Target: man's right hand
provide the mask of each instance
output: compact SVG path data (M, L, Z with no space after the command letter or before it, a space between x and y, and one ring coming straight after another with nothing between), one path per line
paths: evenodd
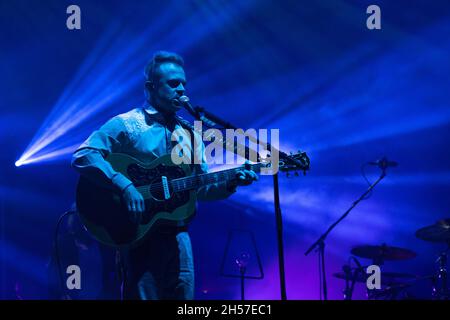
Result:
M126 207L128 211L130 219L133 223L139 224L142 220L143 214L145 211L145 203L143 198L140 192L136 189L134 185L130 184L123 192L122 196Z

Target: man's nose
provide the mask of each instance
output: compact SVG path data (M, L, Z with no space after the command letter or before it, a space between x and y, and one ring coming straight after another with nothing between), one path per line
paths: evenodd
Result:
M184 94L183 93L185 92L185 89L182 83L180 83L176 89L177 92L180 96Z

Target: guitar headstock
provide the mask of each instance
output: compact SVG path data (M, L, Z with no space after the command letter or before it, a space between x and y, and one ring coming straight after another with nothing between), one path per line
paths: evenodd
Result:
M310 160L306 153L299 150L295 155L292 151L289 155L283 155L279 162L279 170L286 173L289 178L290 172L295 172L295 176L299 176L298 171L303 171L304 176L310 168Z

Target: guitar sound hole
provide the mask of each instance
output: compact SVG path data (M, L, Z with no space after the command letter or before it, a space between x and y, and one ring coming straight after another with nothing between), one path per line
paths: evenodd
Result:
M162 186L162 182L161 179L160 179L152 181L149 187L150 191L150 193L153 199L159 201L164 201L165 199L164 191Z

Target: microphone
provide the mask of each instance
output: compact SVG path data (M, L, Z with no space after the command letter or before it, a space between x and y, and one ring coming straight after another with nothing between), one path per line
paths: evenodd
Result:
M199 117L198 113L196 112L192 106L189 101L190 101L189 97L188 97L185 95L184 95L180 97L179 100L187 111L193 116L197 118Z
M389 167L397 167L398 165L398 163L394 161L390 161L385 157L382 158L376 161L368 162L369 165L377 166L382 169L385 169Z
M216 123L205 116L202 111L195 110L190 103L190 98L184 95L178 99L181 103L184 108L193 116L197 119L203 121L204 124L212 128L216 126L217 125Z

